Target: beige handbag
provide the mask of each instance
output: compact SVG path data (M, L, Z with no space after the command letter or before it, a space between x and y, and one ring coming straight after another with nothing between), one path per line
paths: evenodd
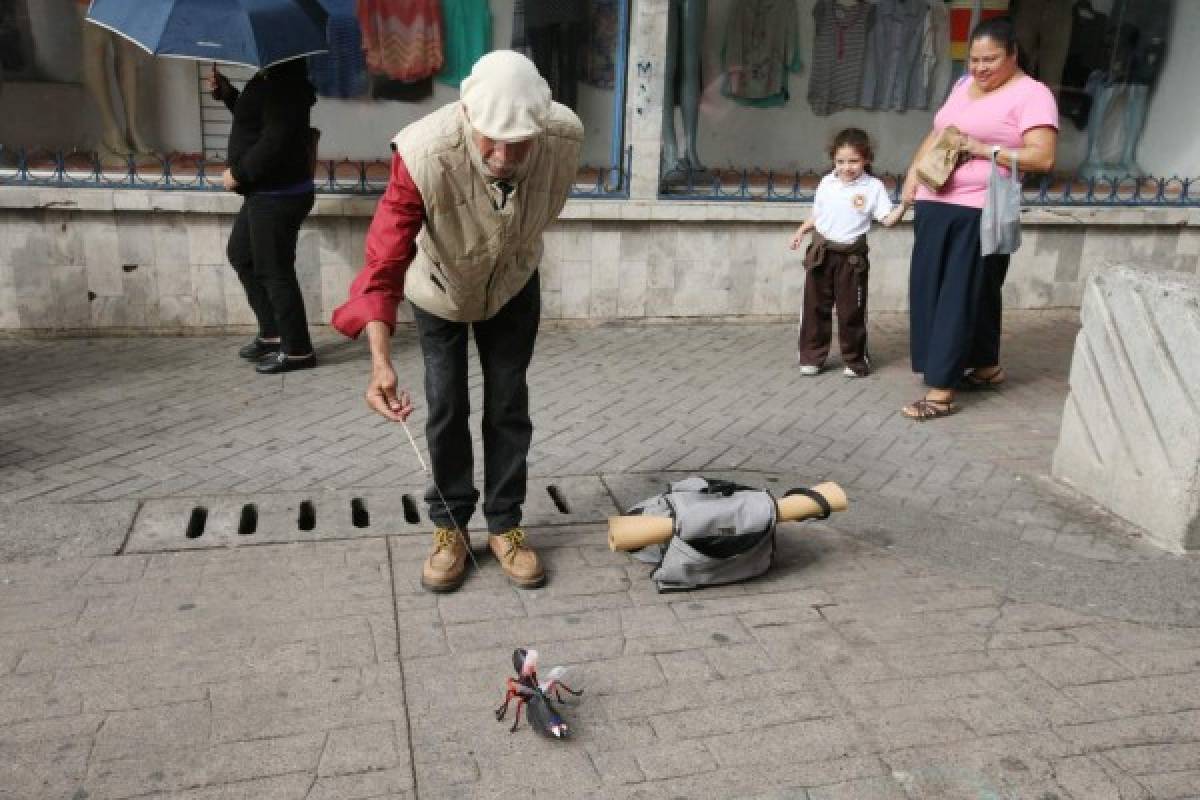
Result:
M916 166L916 176L919 182L933 192L940 191L966 154L964 148L966 137L954 126L949 126L940 132L930 148L922 155Z

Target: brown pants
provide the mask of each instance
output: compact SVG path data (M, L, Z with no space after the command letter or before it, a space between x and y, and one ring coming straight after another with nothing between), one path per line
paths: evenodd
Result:
M802 315L798 342L799 364L804 365L823 366L829 352L832 334L832 314L836 306L838 321L838 338L844 364L863 375L868 371L867 340L867 298L869 262L865 254L844 253L827 250L821 262L808 270L804 290Z

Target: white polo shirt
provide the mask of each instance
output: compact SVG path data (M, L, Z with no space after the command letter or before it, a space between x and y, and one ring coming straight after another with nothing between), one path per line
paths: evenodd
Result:
M869 230L872 218L882 220L894 207L881 180L865 173L851 183L844 183L833 171L822 178L814 198L813 215L816 230L827 239L842 244L849 244Z

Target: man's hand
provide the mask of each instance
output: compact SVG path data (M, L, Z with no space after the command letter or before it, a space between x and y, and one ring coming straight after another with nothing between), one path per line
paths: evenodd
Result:
M398 422L404 421L411 413L413 408L409 393L405 391L397 392L397 380L390 358L390 345L391 329L384 321L374 320L367 323L365 327L371 354L372 371L365 398L369 407L377 413L390 420Z
M374 363L366 394L366 400L369 407L377 413L390 420L398 422L403 421L412 413L413 408L409 393L405 391L397 392L397 378L390 362Z
M238 183L233 176L231 169L226 168L222 174L222 184L225 189L229 191L233 191L238 187Z

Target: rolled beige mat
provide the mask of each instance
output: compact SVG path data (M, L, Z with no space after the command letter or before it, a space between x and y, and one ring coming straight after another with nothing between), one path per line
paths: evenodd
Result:
M614 516L609 518L608 542L611 550L634 551L650 545L667 543L673 534L673 520L668 517L635 515L631 516ZM798 521L821 516L823 511L816 501L807 496L798 494L778 499L777 504L780 521ZM846 494L839 485L833 482L825 482L809 489L824 498L832 511L845 511L848 506Z

